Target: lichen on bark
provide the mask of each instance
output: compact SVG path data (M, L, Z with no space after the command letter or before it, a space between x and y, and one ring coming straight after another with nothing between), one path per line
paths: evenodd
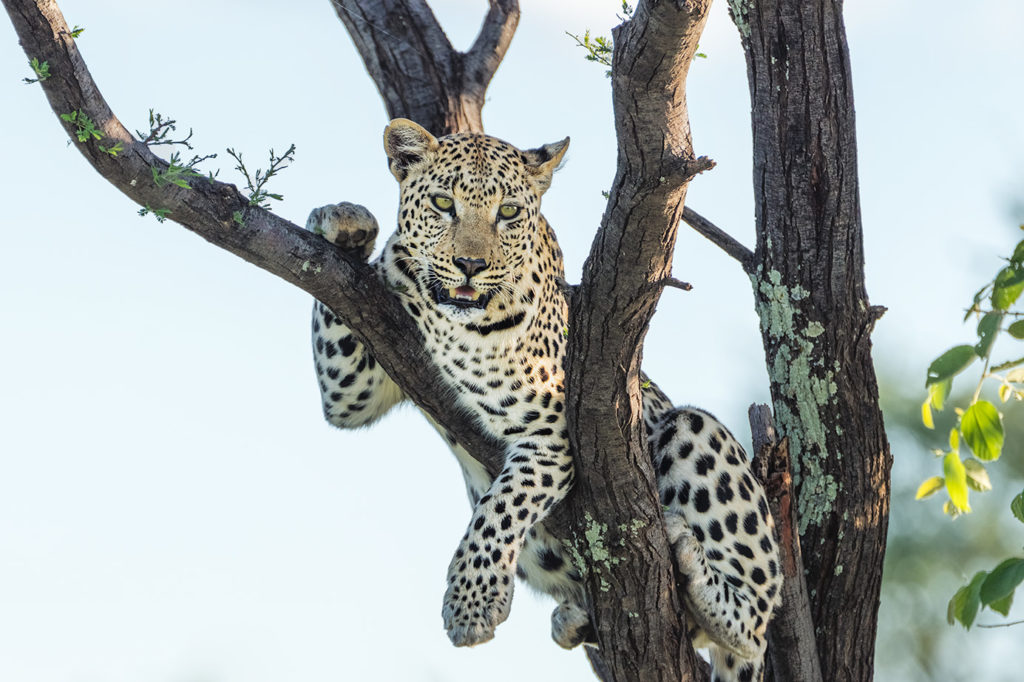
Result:
M826 329L819 320L808 320L799 303L808 297L809 292L798 284L791 286L784 285L781 272L759 268L751 277L755 293L755 303L763 331L772 341L767 364L770 380L783 399L774 401L775 420L782 434L789 436L794 482L799 487L798 514L799 533L803 533L809 524L820 524L833 507L841 486L834 476L826 472L822 462L830 453L828 447L828 430L822 412L836 405L835 397L838 389L835 379L836 367L824 367L823 355L816 352L816 344ZM841 459L841 453L835 451L834 456Z

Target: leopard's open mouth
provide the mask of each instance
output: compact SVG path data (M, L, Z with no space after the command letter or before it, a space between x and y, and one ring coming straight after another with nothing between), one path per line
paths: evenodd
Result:
M439 304L450 305L461 308L475 308L484 309L491 298L491 293L483 293L468 284L457 287L443 287L439 281L435 279L431 285L430 289L435 301Z

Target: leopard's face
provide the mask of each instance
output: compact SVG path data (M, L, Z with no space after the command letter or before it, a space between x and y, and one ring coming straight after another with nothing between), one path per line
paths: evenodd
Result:
M567 141L524 152L505 142L487 136L462 134L436 139L414 123L399 119L390 124L384 135L392 170L401 185L399 216L394 264L417 282L427 302L452 322L477 323L505 315L509 310L528 303L523 279L535 277L538 269L537 241L546 238L541 230L540 199L567 146Z

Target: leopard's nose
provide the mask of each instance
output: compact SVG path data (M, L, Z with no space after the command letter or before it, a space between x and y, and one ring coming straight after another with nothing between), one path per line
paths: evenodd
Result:
M464 273L467 277L471 277L477 273L487 268L488 264L486 260L481 258L473 258L455 257L453 260L457 268Z

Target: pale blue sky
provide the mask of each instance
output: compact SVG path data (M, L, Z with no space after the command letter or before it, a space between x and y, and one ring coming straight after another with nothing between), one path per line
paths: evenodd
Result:
M479 680L590 680L580 652L563 652L549 640L550 603L519 586L511 617L490 644L469 651L451 648L440 624L444 574L470 510L454 460L415 410L402 410L371 430L343 434L323 423L308 345L308 296L173 225L142 217L71 149L38 87L19 83L30 72L8 21L0 19L0 91L4 106L4 263L0 276L0 679L30 682L238 682L370 680ZM870 302L890 307L874 335L879 361L916 386L930 358L966 336L955 312L1018 236L1006 205L1024 190L1020 28L1024 6L999 0L973 3L867 0L846 3L857 107ZM61 1L68 22L86 27L78 43L110 105L129 128L144 128L150 106L180 120L202 154L236 147L252 165L296 142L297 160L272 186L286 196L276 212L301 225L311 207L343 199L366 204L386 228L393 220L397 192L379 144L386 114L329 2L133 2ZM602 213L615 155L608 82L601 67L585 62L564 31L609 30L616 2L523 0L520 30L492 86L484 117L488 131L525 148L571 135L570 155L543 203L566 251L569 276L575 281ZM696 286L691 293L667 290L648 338L645 367L676 401L703 405L725 419L746 440L745 405L768 396L749 283L737 265L700 237L681 229L675 274ZM753 233L747 83L737 34L717 1L688 84L695 148L720 164L692 184L688 203L750 246ZM436 0L432 4L456 46L468 46L486 9L483 1ZM221 179L238 181L224 153L206 167L221 168Z

